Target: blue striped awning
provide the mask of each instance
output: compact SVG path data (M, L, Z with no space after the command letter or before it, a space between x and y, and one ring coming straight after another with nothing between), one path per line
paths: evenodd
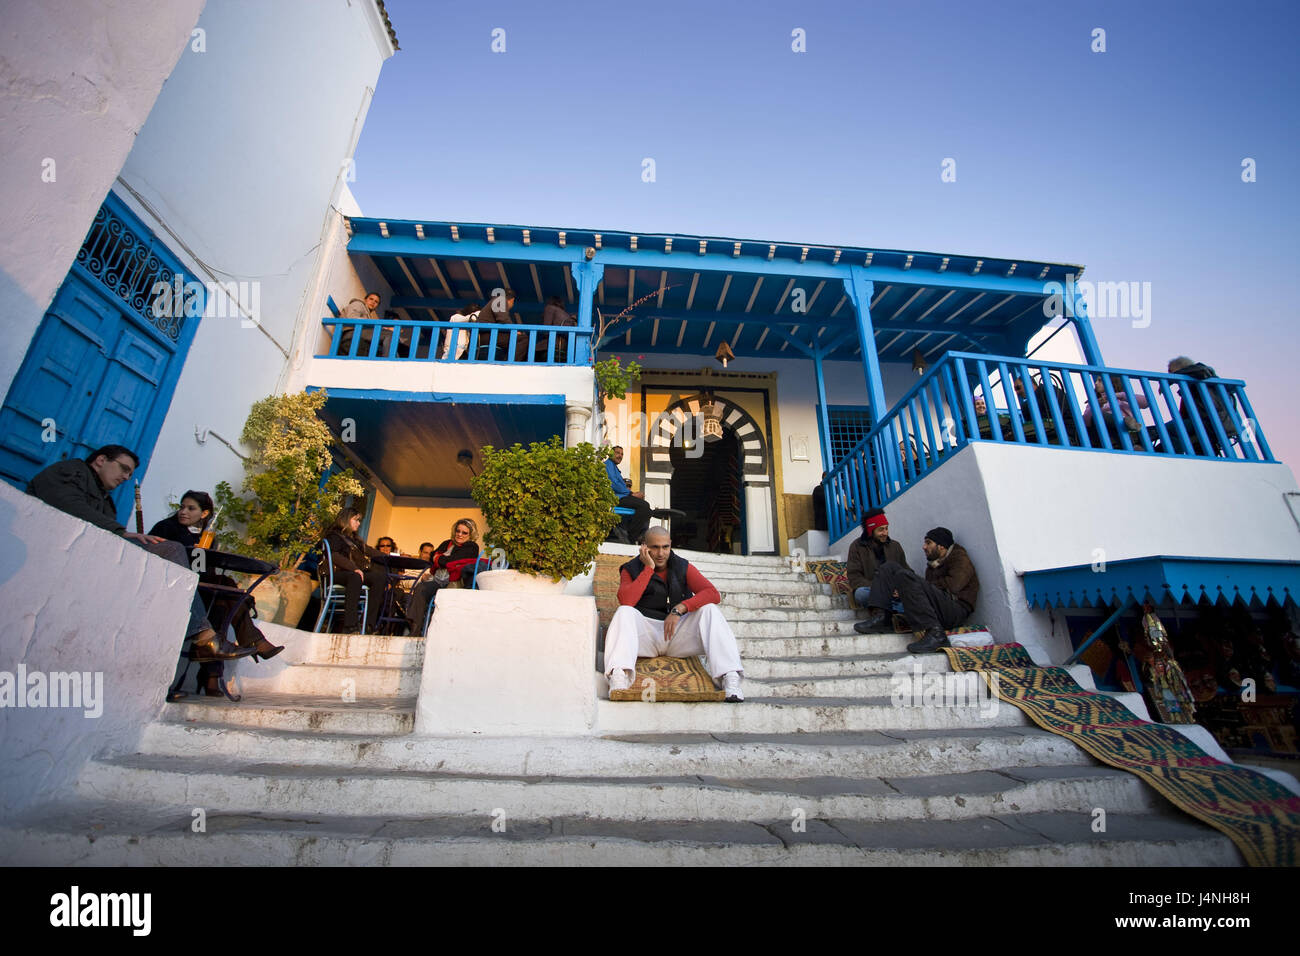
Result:
M1272 602L1283 604L1300 599L1300 561L1193 557L1160 555L1087 565L1026 571L1022 576L1030 609L1109 608L1125 603L1130 599L1159 606L1208 601L1214 604L1243 602L1250 607L1261 607Z

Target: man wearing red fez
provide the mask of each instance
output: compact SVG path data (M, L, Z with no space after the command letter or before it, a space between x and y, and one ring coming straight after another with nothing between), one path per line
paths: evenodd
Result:
M847 576L856 604L860 607L866 607L868 597L877 569L887 561L893 561L905 568L909 568L902 546L889 536L889 523L882 509L874 508L867 512L862 521L863 534L850 545L847 562ZM867 626L870 622L864 621L854 625L858 633L873 633Z

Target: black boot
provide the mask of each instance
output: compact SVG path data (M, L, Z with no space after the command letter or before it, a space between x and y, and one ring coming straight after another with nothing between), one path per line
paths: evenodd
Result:
M943 648L950 646L945 630L937 627L926 631L920 641L907 644L908 653L916 654L937 652Z
M854 624L854 630L860 634L886 633L893 630L891 616L884 611L873 608L869 617Z

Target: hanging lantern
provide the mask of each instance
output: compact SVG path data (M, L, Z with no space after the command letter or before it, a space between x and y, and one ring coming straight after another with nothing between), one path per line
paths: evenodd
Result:
M729 360L733 360L737 358L727 342L723 341L719 345L715 355L715 359L720 362L725 369Z
M714 441L723 438L723 430L720 409L711 394L706 393L703 399L701 407L701 417L700 436L705 441Z

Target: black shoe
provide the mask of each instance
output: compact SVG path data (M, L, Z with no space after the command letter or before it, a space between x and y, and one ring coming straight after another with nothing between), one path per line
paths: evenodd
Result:
M868 634L885 633L893 629L891 616L883 611L876 610L867 618L854 624L854 630L860 634Z
M907 645L907 652L916 654L937 652L943 648L950 646L946 633L942 628L931 628L925 632L921 640Z
M251 647L241 648L222 639L219 646L215 633L204 639L197 639L192 642L190 657L194 660L232 660L252 654L255 649Z

